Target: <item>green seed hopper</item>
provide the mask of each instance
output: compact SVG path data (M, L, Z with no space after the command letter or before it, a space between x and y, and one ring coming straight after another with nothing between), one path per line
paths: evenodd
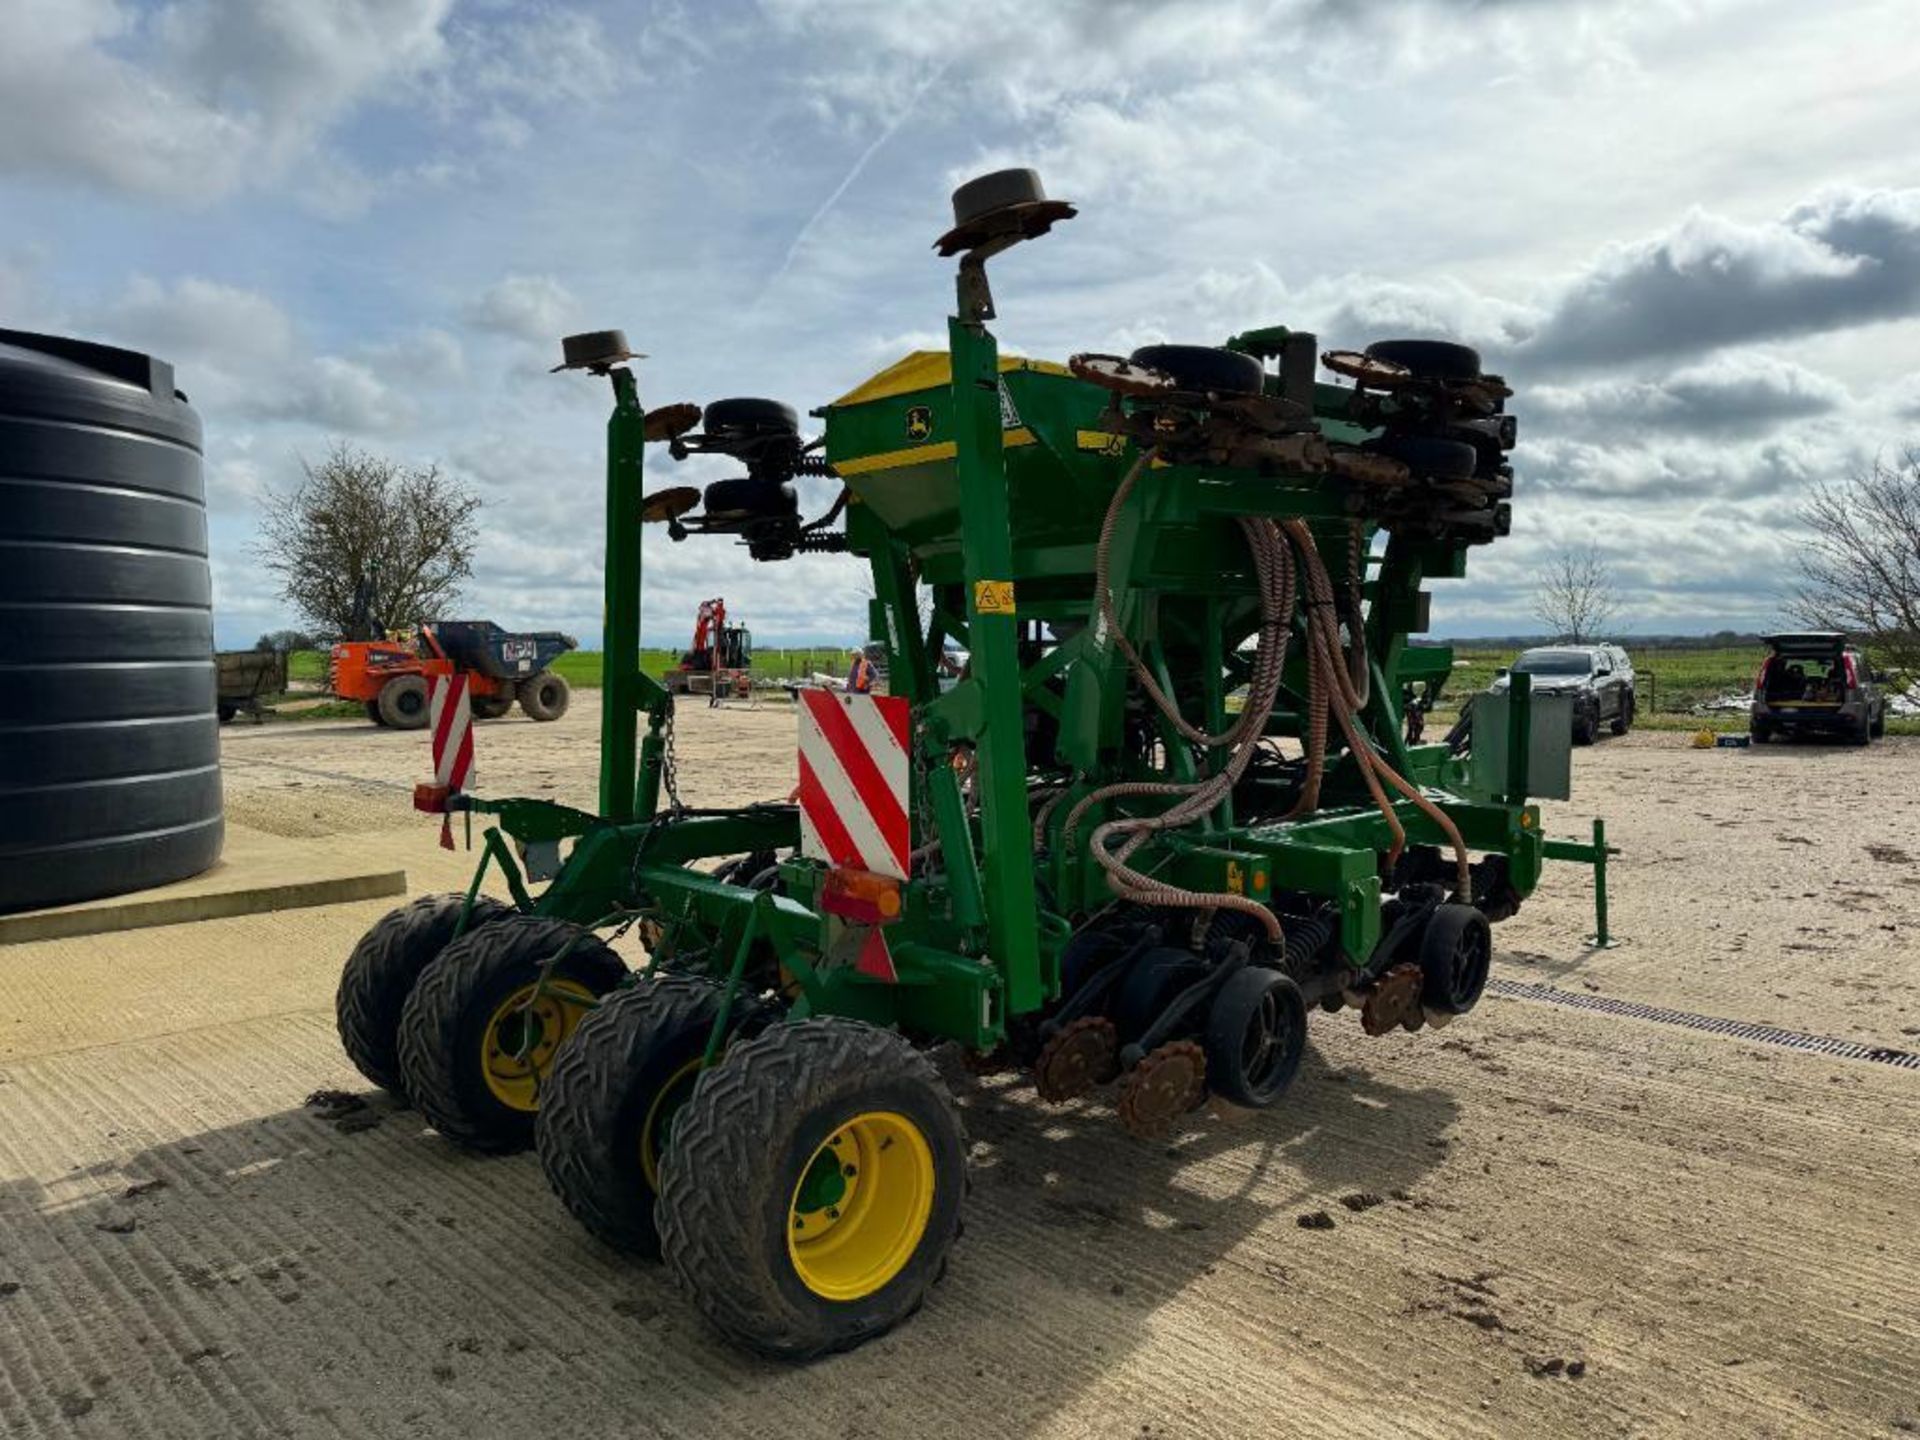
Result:
M423 793L422 806L492 819L469 894L419 901L376 925L348 961L338 1008L346 1048L369 1079L405 1092L443 1134L475 1150L536 1146L564 1204L604 1241L665 1263L722 1332L762 1352L797 1359L856 1344L911 1314L944 1267L966 1182L958 1114L925 1049L949 1041L979 1066L1020 1071L1048 1104L1102 1093L1134 1134L1162 1136L1210 1097L1254 1110L1286 1103L1311 1011L1351 1012L1372 1036L1454 1022L1480 999L1492 958L1491 926L1521 906L1550 856L1604 865L1606 846L1544 841L1532 797L1567 794L1569 717L1519 682L1449 743L1421 743L1419 719L1445 686L1450 652L1409 642L1427 627L1427 585L1460 580L1472 550L1507 533L1512 492L1510 390L1468 347L1421 339L1322 352L1315 336L1281 327L1054 363L999 355L985 262L1074 215L1019 170L962 186L941 253L961 257L947 351L913 353L817 411L824 431L810 441L787 405L745 398L644 410L620 332L570 337L565 362L609 382L606 643L600 808L594 814L541 800ZM858 556L871 575L871 637L887 652L890 695L800 694L796 799L715 810L683 805L674 780L671 697L637 668L642 523L679 542L726 536L766 562L818 551ZM743 474L641 494L646 444L677 458L719 454ZM600 935L640 934L650 963L633 975ZM808 520L799 497L804 479L834 481L839 499ZM513 904L480 898L482 877L497 866Z

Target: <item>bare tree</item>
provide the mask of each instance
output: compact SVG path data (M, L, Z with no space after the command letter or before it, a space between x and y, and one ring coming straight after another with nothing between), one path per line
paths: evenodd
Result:
M434 467L408 467L337 442L319 465L303 463L304 479L289 491L270 491L263 500L256 554L282 581L280 594L327 637L367 638L381 626L402 627L435 617L458 597L460 582L470 575L479 498Z
M1590 544L1583 549L1565 548L1552 558L1541 570L1533 603L1535 613L1553 636L1576 645L1597 642L1610 619L1619 611L1619 599L1610 570L1596 544Z
M1920 452L1908 451L1897 464L1880 460L1841 481L1816 487L1801 506L1799 518L1811 534L1796 561L1798 580L1787 610L1803 625L1845 632L1864 641L1876 662L1911 675L1920 670Z

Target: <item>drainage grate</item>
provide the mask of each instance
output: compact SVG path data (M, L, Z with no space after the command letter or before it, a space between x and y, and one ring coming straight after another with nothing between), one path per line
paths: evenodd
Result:
M1571 992L1542 984L1525 984L1494 977L1487 982L1486 991L1509 998L1535 1000L1576 1009L1655 1022L1816 1054L1888 1064L1920 1072L1920 1053L1868 1045L1785 1030L1776 1027L1703 1015L1603 996Z

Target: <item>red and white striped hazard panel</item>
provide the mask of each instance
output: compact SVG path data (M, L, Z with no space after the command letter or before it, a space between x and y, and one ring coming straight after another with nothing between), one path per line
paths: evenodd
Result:
M811 689L799 691L799 800L801 819L801 854L839 866L852 867L902 880L907 879L910 848L908 747L911 709L907 699Z
M435 784L452 792L462 791L474 777L472 728L468 677L456 674L430 677L429 726L431 734Z

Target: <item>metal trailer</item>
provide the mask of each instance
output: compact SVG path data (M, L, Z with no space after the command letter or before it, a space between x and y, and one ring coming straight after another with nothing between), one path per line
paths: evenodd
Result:
M601 1240L664 1262L720 1331L757 1352L800 1359L860 1343L909 1316L944 1269L966 1185L961 1122L926 1050L948 1041L979 1065L1025 1071L1047 1102L1110 1086L1119 1119L1140 1136L1162 1135L1210 1096L1254 1109L1280 1102L1298 1066L1309 1010L1353 1011L1370 1035L1436 1027L1473 1008L1491 964L1490 928L1534 891L1547 853L1532 795L1566 795L1568 724L1523 685L1476 710L1470 751L1405 741L1400 701L1414 684L1437 696L1452 656L1406 640L1427 627L1427 582L1461 577L1469 549L1506 533L1513 429L1503 384L1465 346L1399 341L1320 357L1314 336L1277 327L1245 331L1218 347L1167 346L1057 365L998 354L985 260L1073 215L1027 172L1002 172L961 188L941 253L961 256L948 352L913 356L818 411L825 435L809 445L771 401L645 412L619 331L568 338L565 363L608 382L605 675L598 812L532 799L422 793L419 804L488 820L468 894L420 899L380 921L349 959L339 993L340 1033L366 1076L409 1097L448 1140L479 1151L536 1147L565 1205ZM892 700L821 693L798 708L843 770L803 748L800 802L697 810L676 795L671 696L638 668L643 523L742 540L756 560L844 549L870 566L872 635L887 651ZM647 443L739 459L747 476L642 496ZM793 481L836 476L845 488L827 514L803 524ZM650 964L632 975L597 932L636 927ZM1559 858L1605 863L1598 843L1557 842ZM964 675L942 677L949 640L968 652ZM496 869L513 903L479 893ZM1320 361L1352 384L1318 383Z

